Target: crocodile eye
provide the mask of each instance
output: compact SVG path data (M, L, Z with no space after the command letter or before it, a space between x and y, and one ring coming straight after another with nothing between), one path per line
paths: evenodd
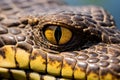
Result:
M70 40L72 36L72 32L68 29L64 27L56 26L49 26L44 30L44 34L46 38L50 43L59 45L64 44L70 41Z

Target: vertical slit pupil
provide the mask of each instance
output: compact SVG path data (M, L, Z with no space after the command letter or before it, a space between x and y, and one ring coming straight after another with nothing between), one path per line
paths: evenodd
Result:
M61 37L62 33L61 31L61 27L58 26L55 31L55 33L54 33L57 44L59 44L59 41Z

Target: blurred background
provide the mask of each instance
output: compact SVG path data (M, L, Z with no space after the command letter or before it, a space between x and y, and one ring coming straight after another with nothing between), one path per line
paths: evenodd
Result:
M115 19L116 25L119 29L120 31L120 0L65 0L67 4L74 5L72 6L77 6L90 5L95 5L100 6L106 9L109 13L113 15L114 19Z

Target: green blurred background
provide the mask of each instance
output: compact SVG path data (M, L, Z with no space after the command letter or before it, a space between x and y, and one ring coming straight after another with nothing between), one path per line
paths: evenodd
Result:
M120 0L65 0L66 2L67 3L74 6L78 6L89 5L95 5L100 6L104 8L111 14L112 14L115 20L116 24L116 25L120 30Z

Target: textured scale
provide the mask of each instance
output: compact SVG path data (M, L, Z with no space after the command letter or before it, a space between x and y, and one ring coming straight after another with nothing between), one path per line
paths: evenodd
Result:
M0 79L3 80L120 80L120 31L116 27L115 23L112 16L106 11L102 7L93 6L75 7L67 5L64 2L56 0L0 0ZM73 36L73 40L69 43L63 46L55 45L48 42L42 35L43 29L47 25L55 25L64 26L72 30L74 34Z

